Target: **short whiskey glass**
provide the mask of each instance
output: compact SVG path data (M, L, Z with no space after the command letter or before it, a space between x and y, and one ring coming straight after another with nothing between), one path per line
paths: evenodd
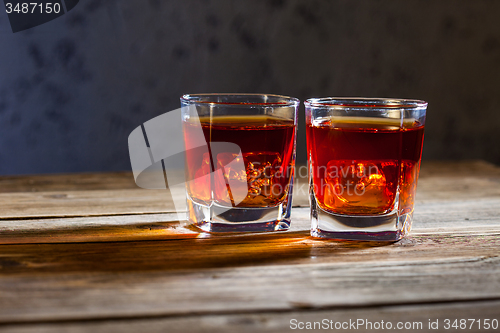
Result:
M186 148L186 182L188 217L190 223L206 232L251 232L288 230L290 224L293 183L295 168L295 155L298 100L290 97L265 94L192 94L181 97L184 137Z
M408 234L412 224L417 181L420 167L427 103L419 100L372 98L312 98L305 101L307 130L307 144L311 213L311 235L316 237L336 239L382 241L397 241Z

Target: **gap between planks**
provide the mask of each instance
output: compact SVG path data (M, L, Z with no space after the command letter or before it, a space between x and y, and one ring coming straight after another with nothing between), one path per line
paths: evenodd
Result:
M416 302L410 303L396 302L390 305L384 304L320 307L322 308L301 307L299 303L296 309L277 309L246 311L227 311L214 314L209 312L170 314L133 315L109 317L69 318L54 320L38 320L4 321L0 322L0 326L4 329L22 326L28 327L36 325L38 330L43 331L43 325L56 325L52 329L65 327L69 324L87 324L114 323L131 324L142 322L150 324L155 321L163 321L167 323L173 320L179 320L188 322L194 319L201 321L208 317L231 318L245 318L262 316L269 320L286 317L291 318L304 318L300 321L306 321L309 316L309 321L314 321L318 318L329 318L343 321L347 318L352 319L371 317L370 320L375 321L372 314L385 315L392 315L396 312L400 317L402 312L411 317L404 320L415 320L425 314L429 315L426 319L462 318L471 317L470 306L474 306L475 311L474 318L485 318L496 319L500 309L500 298L487 297L480 299L474 299L455 301ZM218 329L228 330L229 327L218 326ZM467 311L460 317L465 307ZM247 320L239 323L248 324ZM442 312L447 313L446 318Z

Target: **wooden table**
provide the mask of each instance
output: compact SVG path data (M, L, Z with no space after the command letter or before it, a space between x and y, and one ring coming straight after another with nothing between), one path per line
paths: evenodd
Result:
M144 190L136 187L129 173L30 176L0 178L1 203L0 222L0 332L17 332L288 332L299 325L326 320L331 324L362 320L378 323L422 323L422 332L428 330L429 321L439 320L439 331L444 331L445 320L466 319L500 319L500 168L480 161L456 163L423 163L419 183L413 229L409 238L393 244L376 244L317 240L309 237L308 205L306 196L295 195L292 228L287 232L230 236L198 234L175 221L168 193L160 190ZM477 322L469 330L470 320L465 331L477 331ZM370 331L369 327L359 326L358 331Z

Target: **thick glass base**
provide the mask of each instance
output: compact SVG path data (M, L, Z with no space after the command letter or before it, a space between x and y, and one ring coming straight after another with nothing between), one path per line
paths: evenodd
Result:
M285 231L289 229L290 225L290 220L291 200L286 201L276 207L258 208L231 208L220 206L216 204L209 206L197 203L188 198L187 202L188 208L188 218L190 223L194 226L206 232L258 232Z
M317 205L316 201L313 196L311 199L311 236L323 238L345 240L376 241L397 241L403 238L409 233L411 226L413 213L398 215L397 211L385 215L365 216L340 215L325 211Z

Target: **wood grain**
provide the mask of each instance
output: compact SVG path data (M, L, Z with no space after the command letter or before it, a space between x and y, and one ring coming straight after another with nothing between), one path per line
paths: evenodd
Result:
M271 311L242 314L232 314L181 316L174 317L164 316L139 317L116 320L109 319L99 320L48 322L40 322L35 325L23 323L1 326L4 333L56 333L60 332L71 333L91 332L96 333L116 333L140 332L161 333L190 332L194 333L203 332L225 333L242 332L262 332L269 333L290 332L300 321L303 328L309 322L319 322L323 324L325 320L335 328L336 323L357 322L363 320L359 326L355 326L359 332L380 332L385 330L372 328L376 322L384 321L384 328L389 321L392 327L397 327L398 323L409 325L414 328L398 330L405 332L449 332L455 329L445 329L447 320L451 320L451 325L456 319L475 319L474 325L468 320L464 332L484 332L485 330L478 330L478 319L498 319L500 311L500 301L476 301L436 304L403 305L344 309L312 310L275 312ZM428 330L429 322L437 323L438 329ZM332 329L329 331L356 331L353 329ZM306 332L320 330L302 330Z
M304 320L366 318L376 320L420 320L454 318L498 318L500 308L500 169L484 162L438 163L423 164L418 188L413 230L409 238L393 244L324 241L309 237L309 212L306 193L296 191L291 231L279 233L236 235L215 235L199 234L178 222L168 205L168 192L132 188L124 173L111 178L107 175L87 175L87 185L78 185L79 181L68 176L41 176L32 184L25 178L8 179L9 189L0 194L3 204L0 225L0 284L0 330L7 332L47 332L218 331L249 331L290 332L289 319ZM29 187L36 183L35 192Z
M106 215L136 214L174 212L174 207L169 191L163 190L128 189L122 190L102 190L70 191L0 193L0 199L3 203L0 213L0 219L21 219L43 217L101 216Z
M0 193L27 192L74 191L75 190L79 191L94 190L132 189L138 188L135 183L131 172L114 172L110 173L86 173L64 174L31 175L19 176L0 176Z
M275 311L372 306L477 300L500 300L500 283L499 232L479 236L455 235L451 231L446 235L419 234L394 244L378 244L347 242L332 242L312 239L303 232L298 232L232 237L215 237L160 241L97 243L1 245L0 272L0 322L9 323L36 320L78 320L86 318L126 318L130 316L172 316L261 311Z
M47 243L121 241L156 240L191 238L197 233L177 220L177 215L169 212L164 214L139 214L129 215L34 219L22 220L0 220L0 244ZM447 233L451 230L457 234L480 234L497 231L500 224L500 198L464 201L417 202L414 215L413 233L427 232L438 233ZM306 232L310 229L309 208L295 207L292 214L291 232Z

